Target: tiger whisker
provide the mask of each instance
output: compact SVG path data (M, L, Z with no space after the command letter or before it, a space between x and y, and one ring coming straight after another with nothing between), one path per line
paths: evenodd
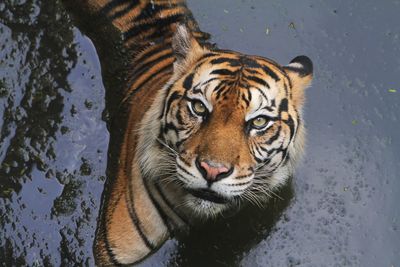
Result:
M258 198L253 192L249 191L241 195L241 197L253 204L256 205L256 206L261 208L262 206L258 199Z
M280 199L281 200L285 200L275 192L268 187L270 186L264 186L269 183L267 182L263 183L254 183L252 190L255 190L259 192L267 194L267 196L271 197L271 194L276 197Z
M167 144L160 139L161 138L156 138L157 141L164 146L169 149L170 152L174 153L175 156L178 156L179 154L179 153Z

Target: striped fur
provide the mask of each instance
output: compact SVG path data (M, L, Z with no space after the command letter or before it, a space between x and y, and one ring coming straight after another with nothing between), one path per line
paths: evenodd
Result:
M102 266L138 263L164 243L171 235L205 219L219 215L228 210L237 209L240 204L249 202L263 206L276 188L283 184L292 173L295 163L301 154L304 141L304 129L301 112L304 100L304 90L312 80L312 62L305 56L296 57L288 66L282 66L266 58L219 49L207 43L208 35L200 31L184 1L174 0L156 1L137 0L63 0L78 7L89 15L106 18L122 37L125 47L133 52L123 102L129 105L127 126L121 149L118 171L115 179L106 192L102 205L94 249L97 264ZM210 180L204 171L205 162L214 168L231 169L226 173ZM205 113L199 114L195 106L200 105ZM260 126L256 126L256 121L266 122Z

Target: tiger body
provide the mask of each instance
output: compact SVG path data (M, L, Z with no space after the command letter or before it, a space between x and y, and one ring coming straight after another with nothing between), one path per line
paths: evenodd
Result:
M137 263L159 247L176 232L182 231L199 221L220 215L227 211L237 209L241 203L252 202L258 205L265 203L276 188L285 183L302 151L304 140L304 129L301 112L304 99L304 90L312 80L312 63L306 56L296 57L289 65L283 67L269 59L216 48L206 42L208 35L200 31L184 1L174 0L163 1L133 0L64 0L69 3L77 5L89 14L105 16L122 35L125 46L132 51L132 58L128 74L128 83L124 92L124 102L129 103L127 125L120 151L118 172L104 198L101 210L94 248L96 264L104 266Z

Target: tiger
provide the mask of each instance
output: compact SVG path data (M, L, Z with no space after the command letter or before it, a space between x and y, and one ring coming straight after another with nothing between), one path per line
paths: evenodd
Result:
M95 263L100 266L118 266L139 263L159 248L168 239L181 232L186 232L192 226L239 209L246 204L267 205L270 196L293 175L296 164L303 153L305 140L305 130L302 111L305 99L305 89L310 85L313 75L313 63L307 56L296 56L288 65L281 65L265 57L245 54L220 48L209 42L209 34L201 31L184 0L64 0L65 4L80 9L79 13L89 17L102 17L116 31L122 40L123 46L131 51L122 102L127 104L127 122L120 148L117 171L104 192L94 244Z

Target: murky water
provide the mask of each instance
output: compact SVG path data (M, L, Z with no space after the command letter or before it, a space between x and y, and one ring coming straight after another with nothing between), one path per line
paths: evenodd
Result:
M315 79L307 94L306 119L309 136L306 156L291 184L282 189L266 210L250 207L237 216L209 223L181 241L171 240L142 265L149 266L381 266L398 266L400 262L400 152L400 18L400 1L286 1L240 0L200 1L190 0L189 4L202 29L211 33L220 47L273 58L282 64L299 54L309 55L315 63ZM107 171L107 163L115 158L113 153L108 153L109 142L113 143L119 132L109 119L116 117L113 103L116 90L123 81L103 69L102 75L98 56L92 42L77 29L60 3L49 0L5 0L0 3L0 174L0 264L5 266L16 265L93 265L92 245L101 195ZM98 55L107 54L100 49Z

